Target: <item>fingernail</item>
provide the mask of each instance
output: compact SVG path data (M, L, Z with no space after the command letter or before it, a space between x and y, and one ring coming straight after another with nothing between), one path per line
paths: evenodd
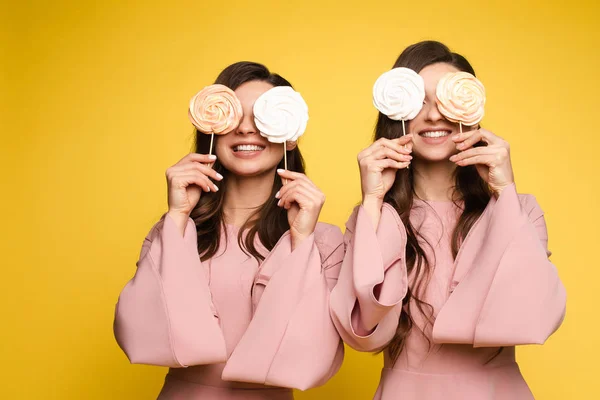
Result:
M282 173L286 170L282 169L277 169L278 174L279 173Z
M275 198L279 198L280 194L280 191L278 191L275 196Z
M456 158L456 156L451 156L449 159L450 161L454 161Z
M215 191L219 191L219 188L215 185L214 184L214 189Z
M281 200L279 200L277 204L277 206L281 206Z
M217 179L222 180L223 178L223 176L221 174L217 173L216 174Z
M453 140L457 140L459 137L458 133L457 135L452 136L451 140L452 139Z
M209 155L208 158L212 160L216 160L217 156L216 158L216 155Z
M464 144L462 143L459 144L458 143L456 147L459 149L463 148L464 146Z

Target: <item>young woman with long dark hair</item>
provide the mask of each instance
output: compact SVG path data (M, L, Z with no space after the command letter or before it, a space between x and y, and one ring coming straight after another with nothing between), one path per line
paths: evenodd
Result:
M332 315L345 343L361 351L384 351L384 366L375 399L428 400L516 400L533 398L515 360L515 345L542 343L561 325L565 310L565 290L549 257L547 232L542 210L533 196L516 194L508 142L478 125L460 134L460 125L444 117L437 105L436 91L439 81L449 73L461 71L476 74L468 61L439 42L427 41L412 45L403 51L393 66L407 68L419 74L424 84L425 98L418 114L405 124L408 134L403 136L403 122L380 113L375 130L375 142L358 155L362 190L362 202L349 219L345 236L346 253L338 283L331 296Z
M326 197L305 175L302 156L296 142L286 143L288 170L284 170L283 145L271 143L260 134L254 119L253 106L258 97L275 86L292 86L289 82L260 64L241 62L227 67L214 82L232 89L242 105L243 114L239 126L231 132L215 137L216 156L209 156L210 136L197 132L196 150L167 170L169 210L150 232L143 244L136 274L120 295L115 318L115 336L131 362L171 367L159 399L292 399L292 388L305 389L323 384L338 370L343 358L343 346L329 315L329 291L336 282L343 255L342 234L338 227L316 222Z

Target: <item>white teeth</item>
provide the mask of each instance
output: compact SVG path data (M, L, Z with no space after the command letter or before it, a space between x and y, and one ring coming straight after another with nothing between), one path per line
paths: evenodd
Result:
M430 131L428 132L424 132L420 134L421 136L426 137L433 138L437 138L446 136L450 135L450 132L446 131Z
M239 145L234 147L234 151L260 151L264 149L264 147L256 145Z

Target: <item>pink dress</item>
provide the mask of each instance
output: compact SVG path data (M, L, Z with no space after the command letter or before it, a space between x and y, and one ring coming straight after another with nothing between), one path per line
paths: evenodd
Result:
M451 235L461 211L453 203L417 201L411 213L411 222L432 246L421 243L434 267L428 286L420 297L434 307L434 325L428 325L413 303L411 310L415 324L397 361L393 364L386 349L380 383L374 398L384 400L527 400L534 399L515 362L515 345L543 343L561 324L565 313L566 293L555 268L548 259L546 227L542 211L533 196L517 195L514 185L503 191L498 200L492 199L483 214L470 231L455 261L451 252ZM405 261L406 231L396 211L386 203L383 208L377 232L363 207L359 207L347 222L346 253L338 283L331 295L332 317L345 343L360 351L375 351L386 347L395 334L404 296L413 277L407 276Z
M268 257L259 265L254 258L245 254L237 244L237 229L227 225L227 239L223 236L220 251L209 262L200 262L197 250L196 230L193 221L189 219L183 237L170 216L165 216L150 232L143 244L135 275L122 291L116 309L114 330L117 341L131 362L171 367L159 399L177 399L228 400L293 399L291 387L303 390L323 384L337 372L343 359L343 345L330 317L329 308L330 290L336 283L343 257L343 237L338 227L319 223L314 233L292 252L289 232L285 233L270 253L257 242L258 249Z

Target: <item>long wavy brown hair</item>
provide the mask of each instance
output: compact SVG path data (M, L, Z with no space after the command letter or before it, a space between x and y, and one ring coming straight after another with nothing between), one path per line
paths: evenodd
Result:
M266 257L256 248L255 241L257 235L262 245L270 251L281 237L289 228L286 210L277 206L275 195L282 186L281 178L275 173L271 194L266 202L255 209L238 233L238 243L243 250L260 262ZM200 200L191 213L191 217L195 222L198 240L198 251L203 262L215 256L220 249L221 235L225 234L223 205L226 192L226 184L229 173L217 159L213 167L218 172L224 177L219 186L221 190L217 192L202 193ZM238 62L227 67L218 76L215 83L224 85L234 90L246 82L255 81L264 81L276 86L292 86L289 81L277 74L271 73L268 68L261 64L253 62ZM287 151L288 170L305 173L304 161L298 146L292 150ZM195 135L196 139L195 146L196 153L209 154L210 136L196 130ZM276 168L284 168L283 153L282 160ZM220 138L215 135L215 144Z
M404 310L401 314L395 336L387 347L390 356L393 361L397 359L414 324L411 307L413 300L418 311L425 316L428 324L433 324L433 307L421 298L424 288L428 283L436 261L429 260L419 242L429 245L426 240L411 223L410 215L415 195L414 188L413 169L401 169L396 174L395 181L383 200L392 206L398 213L406 228L407 234L406 259L408 274L415 277L410 286L407 294L403 301ZM492 196L488 186L478 173L473 165L456 169L453 200L463 209L452 236L451 245L453 256L456 257L461 244L475 222L483 212ZM396 61L393 67L406 67L418 72L427 66L438 63L447 63L461 70L475 75L474 69L464 57L449 50L448 46L436 41L423 41L410 46L403 51ZM380 112L375 129L375 140L382 138L394 139L402 135L402 121L394 121Z

